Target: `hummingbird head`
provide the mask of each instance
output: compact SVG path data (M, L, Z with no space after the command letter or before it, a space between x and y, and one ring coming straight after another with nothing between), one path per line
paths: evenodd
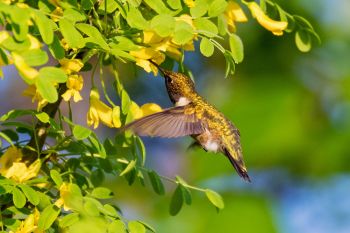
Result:
M160 68L159 68L163 74L165 81L166 86L169 96L173 103L174 103L178 102L181 97L184 97L188 99L191 99L191 97L195 91L195 87L193 81L187 76L181 73L178 73Z

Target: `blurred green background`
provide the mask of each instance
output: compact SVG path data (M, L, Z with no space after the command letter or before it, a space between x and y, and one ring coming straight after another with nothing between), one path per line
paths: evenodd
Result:
M350 31L347 24L350 20L350 2L346 0L328 0L288 1L278 1L283 8L290 12L304 16L311 21L322 40L322 45L315 45L310 53L303 54L296 49L293 36L276 37L261 27L253 20L246 24L238 26L238 34L242 37L245 47L245 58L242 64L237 66L235 76L231 79L224 79L225 61L219 53L213 57L204 60L199 53L187 53L185 62L194 74L198 91L208 100L225 114L240 129L245 159L253 183L246 183L237 176L227 159L223 156L207 153L201 150L187 151L187 147L191 142L190 138L171 140L152 138L145 138L148 155L147 166L155 169L161 174L171 177L179 175L191 184L214 189L224 196L225 209L218 213L208 202L203 194L194 193L193 205L184 207L176 217L171 217L168 212L171 195L175 186L167 182L167 196L157 196L151 189L136 185L129 187L125 181L111 176L107 183L115 192L118 204L126 217L141 219L155 227L157 232L176 233L228 232L249 233L269 233L278 232L285 233L304 232L309 233L350 232L350 202L348 197L350 189L350 165L348 161L350 153ZM141 70L137 70L138 78L133 78L135 69L123 68L121 76L136 103L155 102L165 107L172 105L168 99L162 79L147 75ZM15 88L24 89L22 81L17 79L0 86L1 98L9 97ZM21 97L2 107L2 113L14 106L31 106L29 101L23 102ZM75 119L84 118L88 107L85 102ZM115 131L100 127L102 137L113 136ZM88 93L82 96L87 100ZM12 68L4 71L11 72Z

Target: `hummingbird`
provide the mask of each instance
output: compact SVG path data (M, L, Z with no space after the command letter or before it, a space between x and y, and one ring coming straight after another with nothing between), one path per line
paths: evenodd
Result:
M240 132L231 121L225 117L225 116L196 92L194 83L189 77L184 74L166 70L158 66L165 80L165 84L170 100L175 106L153 114L144 117L136 120L124 126L123 130L130 130L134 133L140 136L145 136L171 138L186 136L191 136L195 141L191 146L201 146L206 152L222 153L228 158L240 177L249 182L251 182L244 163L240 139Z

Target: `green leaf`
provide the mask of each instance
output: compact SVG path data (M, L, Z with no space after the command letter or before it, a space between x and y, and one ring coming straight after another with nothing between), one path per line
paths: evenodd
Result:
M227 50L226 49L224 55L226 62L226 67L225 78L227 78L232 75L234 74L235 70L235 62L232 55L232 52L231 52Z
M135 139L135 145L139 153L142 160L142 165L144 166L146 159L146 152L145 147L142 140L141 139L141 138L136 136Z
M146 231L145 227L144 226L144 225L137 221L129 221L128 224L129 232L132 233L145 233Z
M29 186L24 184L20 184L19 186L27 198L29 202L36 206L37 205L38 205L40 201L39 197L37 193L34 189Z
M180 0L167 0L168 5L173 9L174 9L176 10L181 8L182 7L181 2Z
M86 16L82 13L80 12L76 9L72 8L69 8L67 9L63 12L63 16L64 18L69 20L73 22L83 21L86 20Z
M169 211L172 216L175 216L181 209L183 205L184 200L183 195L181 188L181 185L178 185L173 195L170 203L170 207Z
M208 11L208 15L211 17L215 17L219 15L225 11L227 4L228 3L224 0L213 0L209 6Z
M126 231L124 223L120 220L116 220L112 221L108 226L108 230L107 233L125 233Z
M192 201L192 197L191 192L186 186L181 186L181 189L183 194L184 200L187 205L191 205Z
M113 48L119 48L119 49L127 51L136 50L138 49L138 46L134 44L135 43L131 40L123 36L117 36L113 38L116 42L117 43L112 43L109 45Z
M53 103L57 101L58 99L58 94L56 89L53 83L49 80L43 77L41 77L39 76L36 80L36 85L37 89L41 96L45 99L50 103Z
M39 70L39 79L44 79L49 81L50 82L58 83L62 83L66 82L68 78L64 71L62 69L55 67L44 67Z
M110 53L114 56L118 58L121 57L121 58L125 58L131 61L135 61L135 58L129 54L129 53L117 48L114 48L110 50Z
M312 46L311 43L311 39L309 34L304 30L298 30L295 34L295 42L298 49L302 52L306 52L310 51Z
M110 49L104 38L97 28L93 26L88 24L79 23L75 25L79 30L90 37L92 37L91 38L93 42L94 43L98 45L103 49L107 51Z
M224 203L222 197L216 192L212 190L208 189L207 190L206 188L205 193L210 202L216 207L220 209L223 209L224 207Z
M87 215L96 217L100 215L100 213L95 201L97 200L84 198L84 208L85 212Z
M92 131L89 129L85 127L78 125L74 125L73 129L73 133L74 137L78 140L81 140L85 139L91 135Z
M107 1L107 5L106 10L107 8L107 13L113 13L118 7L118 3L114 0L105 0ZM104 0L99 3L99 9L103 15L104 11L105 13L105 2Z
M112 205L106 204L105 204L101 210L100 208L100 212L108 216L110 216L120 218L120 217L117 211Z
M140 7L139 6L142 2L142 0L127 0L127 3L128 1L131 5L132 6L136 8L136 7Z
M200 51L204 56L209 57L213 55L214 51L214 46L210 40L206 38L202 38L200 45Z
M193 21L194 24L196 29L198 30L198 32L206 36L211 37L215 37L218 33L218 29L216 25L211 21L209 19L203 18L198 18Z
M4 129L6 130L1 130L1 132L5 134L11 141L18 141L19 139L19 137L16 131L11 129Z
M131 160L126 167L120 174L119 176L122 176L126 174L132 170L133 170L136 164L136 160Z
M137 222L142 223L140 224L144 225L145 228L150 231L155 233L156 232L154 228L144 222L140 221Z
M101 169L97 169L93 171L92 172L90 176L90 179L92 183L94 186L98 186L102 184L105 178L103 171Z
M24 60L26 64L27 64L30 66L38 66L46 64L48 61L48 56L46 52L40 49L29 49L31 50L26 50L20 54Z
M150 181L154 191L158 194L160 195L164 195L165 193L164 185L163 184L158 174L154 171L149 171L148 174Z
M30 17L30 10L27 8L25 8L13 7L10 12L10 16L12 21L12 31L14 36L18 41L22 41L26 39L28 32L28 21Z
M171 14L171 13L170 9L167 8L162 0L144 0L145 3L157 13L160 14Z
M190 12L192 16L192 17L197 18L201 17L201 16L205 15L208 9L208 2L205 0L196 0L195 2L195 6L191 8L190 7Z
M14 146L14 145L10 137L8 137L5 133L1 132L0 133L0 137L1 137L5 140L12 146Z
M171 35L175 27L175 20L171 15L165 14L159 14L161 15L157 15L151 19L151 27L159 36L164 37Z
M183 21L177 21L176 24L174 33L173 40L176 44L183 45L187 43L193 39L193 34L194 32L192 26Z
M14 205L18 208L23 208L26 203L26 198L22 191L16 187L14 187L12 191L13 201Z
M33 10L32 16L37 26L43 40L46 44L50 45L53 41L54 31L53 32L54 29L52 25L52 21L44 15L41 11L37 10Z
M41 212L40 217L38 223L38 228L41 230L46 230L50 228L50 227L57 218L60 213L60 208L53 204L52 204L48 206Z
M123 89L121 92L121 103L122 113L125 115L127 115L129 111L131 103L131 102L130 98L127 92Z
M113 194L111 190L107 188L103 187L98 187L94 189L93 190L91 194L94 197L100 199L108 199L113 197Z
M244 54L243 45L242 41L239 36L235 34L231 34L229 40L230 47L232 54L233 58L237 64L241 62L242 62L243 58L244 58Z
M70 214L69 214L60 219L59 224L60 228L65 228L70 226L79 221L79 213L72 213Z
M43 122L44 123L48 123L50 121L50 117L49 116L46 112L43 112L39 113L35 114L35 115L39 121Z
M146 29L149 25L148 21L144 19L144 18L141 13L137 8L131 7L130 7L129 11L127 14L127 21L130 26L141 30Z
M97 0L82 0L81 3L82 8L85 10L91 10L93 6L96 1Z
M50 169L50 176L55 183L57 187L60 187L62 185L63 181L60 173L56 170L52 169L51 171Z
M82 48L85 46L85 42L81 34L77 31L72 22L66 19L62 18L61 18L59 22L59 26L62 34L70 48Z
M63 58L65 56L65 52L64 49L61 44L57 36L55 34L54 37L53 42L49 45L49 49L54 58L58 60Z

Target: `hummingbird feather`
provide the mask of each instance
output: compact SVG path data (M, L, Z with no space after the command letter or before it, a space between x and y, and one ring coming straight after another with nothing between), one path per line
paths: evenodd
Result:
M140 136L153 136L169 138L178 137L202 133L204 130L202 123L196 116L195 114L185 114L185 106L180 106L167 109L157 113L149 115L134 121L126 126L121 130L131 130L136 134Z

